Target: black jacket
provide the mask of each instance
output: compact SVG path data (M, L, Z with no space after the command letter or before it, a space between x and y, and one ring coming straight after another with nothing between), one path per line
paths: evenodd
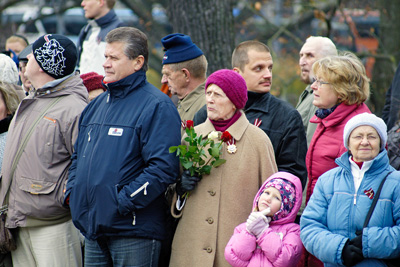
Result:
M382 118L387 125L387 130L389 131L395 124L399 119L400 105L400 63L398 66L391 85L388 90L386 94L385 104L382 113Z
M259 127L268 135L274 148L275 155L277 166L279 171L286 171L295 175L300 178L304 190L307 179L307 171L305 163L305 159L307 151L307 142L301 117L297 110L293 108L290 104L275 97L268 93L263 94L251 92L248 92L248 99L244 111L249 122L254 124L257 118L262 121ZM197 112L194 118L194 124L197 125L203 122L207 119L207 113L206 106L205 106Z

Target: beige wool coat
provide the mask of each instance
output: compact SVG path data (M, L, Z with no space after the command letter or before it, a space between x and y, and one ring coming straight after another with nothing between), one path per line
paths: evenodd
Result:
M226 159L226 163L217 168L213 168L210 175L204 175L195 190L191 191L182 211L178 213L174 208L176 204L176 194L175 194L172 208L174 217L181 217L177 227L172 246L170 266L175 267L189 266L194 267L216 267L229 266L224 257L224 250L236 226L246 221L252 208L253 199L263 182L271 175L277 172L273 148L268 136L260 129L250 124L243 112L241 117L231 126L226 130L236 139L237 153L229 154L226 149L227 145L223 144L221 158ZM195 132L207 138L210 132L215 131L214 125L208 120L195 128Z

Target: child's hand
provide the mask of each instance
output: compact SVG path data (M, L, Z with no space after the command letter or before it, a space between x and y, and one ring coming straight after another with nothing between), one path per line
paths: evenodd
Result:
M246 230L250 233L259 238L264 231L269 227L269 223L272 219L270 217L266 217L266 215L270 213L270 208L268 208L260 212L252 212L249 216L246 222Z

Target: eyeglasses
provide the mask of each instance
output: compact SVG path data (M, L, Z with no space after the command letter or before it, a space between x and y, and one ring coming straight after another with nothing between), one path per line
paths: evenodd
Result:
M317 87L321 87L319 86L326 84L331 84L329 82L325 82L321 80L317 80L316 78L312 78L312 84L316 82Z

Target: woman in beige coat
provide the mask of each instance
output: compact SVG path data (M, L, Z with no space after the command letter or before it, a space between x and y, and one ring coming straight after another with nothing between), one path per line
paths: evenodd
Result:
M227 152L227 143L223 144L221 158L227 161L218 168L213 168L210 175L204 175L200 181L194 177L187 177L182 175L181 181L176 184L177 192L174 198L172 209L173 216L180 219L173 241L172 248L170 266L178 267L183 266L201 267L214 266L229 266L224 257L224 249L236 226L247 219L249 210L251 210L253 198L264 181L271 175L277 171L273 148L267 135L257 127L249 123L242 111L247 100L247 90L245 81L240 75L231 70L219 70L208 77L206 84L207 121L195 128L196 134L206 137L213 131L228 131L233 138L230 142L232 148L236 148L235 152ZM191 191L185 203L179 200L181 195L186 191ZM188 184L194 185L191 189Z

